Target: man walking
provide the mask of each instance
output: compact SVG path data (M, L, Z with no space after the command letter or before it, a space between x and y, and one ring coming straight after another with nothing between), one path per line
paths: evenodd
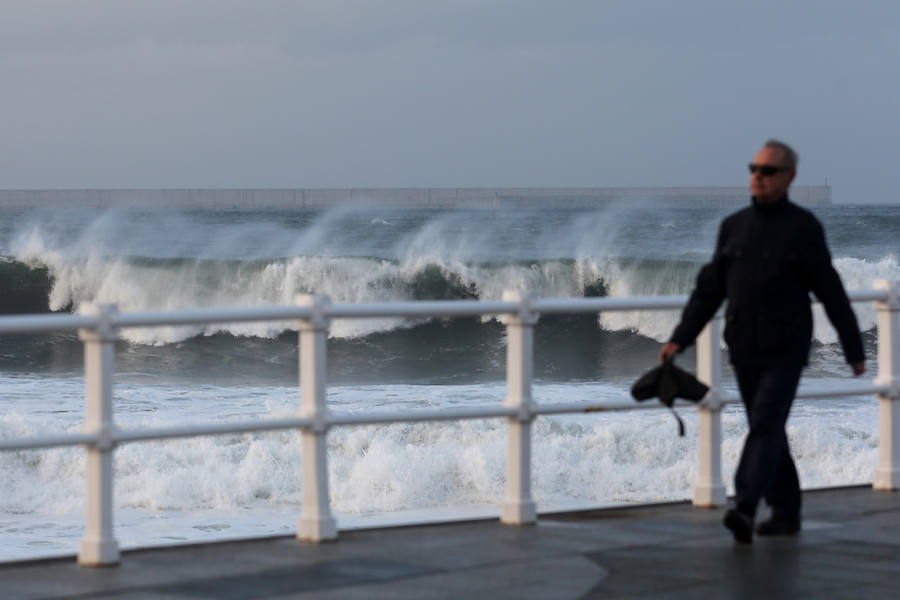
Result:
M750 426L735 476L736 506L726 512L724 523L738 542L751 543L757 506L763 497L772 509L771 517L756 526L758 535L791 535L800 531L801 497L796 469L790 454L785 429L787 418L811 344L812 320L809 292L816 294L837 331L848 363L856 376L865 372L863 348L858 324L838 274L833 267L821 224L812 213L790 202L787 191L796 174L797 155L788 145L776 140L768 140L749 165L752 205L727 217L721 224L714 256L700 272L680 322L659 353L662 362L691 344L727 297L724 335Z

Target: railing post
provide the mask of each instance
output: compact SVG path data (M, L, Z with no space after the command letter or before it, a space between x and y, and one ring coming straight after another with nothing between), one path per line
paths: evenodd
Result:
M536 523L536 508L531 496L531 443L533 356L534 346L534 326L537 321L537 314L531 309L531 296L518 291L507 291L503 293L503 301L520 303L518 313L504 317L507 327L507 396L503 404L518 410L517 415L508 418L507 463L507 482L506 495L501 508L501 522L510 525L527 525Z
M85 430L97 436L97 442L87 446L86 467L86 513L85 532L79 548L78 563L83 566L109 566L119 563L120 552L113 530L113 430L112 385L114 369L114 345L118 333L111 320L117 311L115 304L95 304L87 307L85 312L99 317L100 323L96 329L81 329L78 336L84 343L84 354L86 393L86 409Z
M726 490L722 480L721 469L721 445L722 441L721 418L721 406L722 351L720 343L721 313L717 313L700 334L697 343L697 360L698 378L711 387L702 404L698 406L698 465L692 505L700 507L717 507L726 505Z
M879 451L878 464L874 475L873 488L880 490L894 490L900 488L900 283L884 280L875 280L874 288L888 291L888 299L875 303L877 311L878 367L877 384L888 386L888 393L879 395Z
M325 313L329 304L328 297L321 295L301 295L296 298L297 305L309 308L311 312L310 318L299 320L298 325L300 342L299 365L301 396L300 416L313 420L312 426L303 428L301 433L302 453L302 505L298 525L297 538L302 541L318 542L337 539L336 523L330 511L327 462L327 447L328 415L326 403L326 342L330 321Z

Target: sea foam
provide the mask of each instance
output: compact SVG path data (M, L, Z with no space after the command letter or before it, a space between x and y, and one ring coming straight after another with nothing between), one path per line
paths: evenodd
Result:
M330 477L335 510L357 513L499 502L505 482L506 426L501 418L447 423L413 423L335 428L329 435ZM534 424L534 496L545 507L576 500L591 503L667 500L688 497L695 477L695 411L681 407L689 433L678 438L672 417L664 410L585 416L541 417ZM267 504L296 505L301 500L300 437L296 431L228 435L123 445L115 453L117 505L127 508L157 510L238 509ZM837 404L821 401L799 402L789 423L789 438L805 485L813 487L865 482L870 479L877 453L877 413L874 400ZM82 449L0 453L0 472L6 492L0 500L1 513L58 515L81 513L84 470ZM162 426L176 423L267 418L289 415L295 411L296 391L288 388L254 389L251 404L245 390L197 390L180 402L169 400L174 390L161 386L125 387L123 394L139 394L155 408L147 415L119 406L121 428ZM333 410L365 411L365 399L398 398L416 408L445 404L444 394L456 399L453 404L482 405L491 398L499 406L505 390L502 385L468 386L394 386L333 388ZM73 414L59 417L7 407L0 421L0 438L21 437L52 431L77 431ZM553 402L585 396L622 402L627 392L602 383L564 386L537 386L535 394L539 402ZM731 407L723 415L723 453L726 473L733 470L746 428L742 409ZM55 387L74 388L79 383L55 383Z

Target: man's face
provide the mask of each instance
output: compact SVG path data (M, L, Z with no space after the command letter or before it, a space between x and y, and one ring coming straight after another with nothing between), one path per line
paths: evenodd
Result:
M777 148L763 147L755 156L751 165L751 171L756 167L755 172L751 172L750 178L750 189L753 196L760 202L775 202L786 194L789 187L796 174L795 170L785 168L784 152ZM776 167L777 172L765 175L766 167Z

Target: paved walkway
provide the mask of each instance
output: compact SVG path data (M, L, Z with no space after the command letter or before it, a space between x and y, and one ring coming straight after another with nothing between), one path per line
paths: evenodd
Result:
M1 598L129 599L390 598L430 599L434 598L547 599L590 598L696 598L706 600L729 598L822 598L835 599L900 598L900 494L860 487L805 493L805 528L797 538L757 539L752 546L735 545L721 523L722 510L695 509L685 503L542 516L537 527L507 527L491 521L342 532L338 542L318 545L297 543L292 537L124 552L119 567L96 569L79 568L71 558L0 565L0 594Z

